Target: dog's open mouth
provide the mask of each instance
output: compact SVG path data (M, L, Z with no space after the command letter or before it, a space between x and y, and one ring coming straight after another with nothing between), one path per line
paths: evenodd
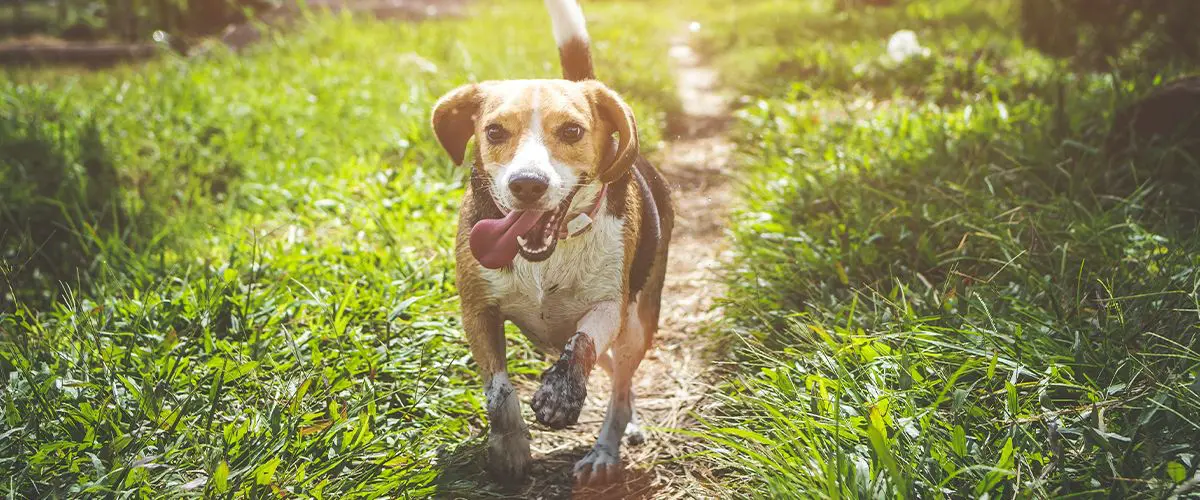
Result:
M471 252L484 268L497 269L510 265L519 252L529 262L540 262L550 257L556 247L559 237L559 229L568 210L576 191L572 191L554 210L514 210L502 219L489 219L481 220L472 227L469 239Z

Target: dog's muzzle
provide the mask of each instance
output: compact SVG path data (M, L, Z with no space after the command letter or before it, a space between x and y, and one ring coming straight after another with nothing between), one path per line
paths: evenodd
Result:
M586 212L582 212L567 220L566 216L579 187L572 190L554 210L512 210L501 219L485 219L478 222L472 227L469 238L470 250L480 264L489 269L498 269L510 265L518 253L531 262L540 262L550 257L560 240L581 234L590 228L606 194L607 186L603 185L591 208Z

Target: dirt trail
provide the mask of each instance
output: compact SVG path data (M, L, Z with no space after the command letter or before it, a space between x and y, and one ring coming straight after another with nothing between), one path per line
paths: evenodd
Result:
M717 73L705 65L689 46L686 35L673 40L670 57L683 112L670 118L669 142L652 160L675 187L676 219L665 286L661 324L655 345L641 365L635 381L635 403L648 437L643 445L622 445L626 482L603 491L571 491L571 468L592 446L603 420L609 393L609 378L597 369L590 382L588 400L577 426L561 431L533 428L534 480L520 495L526 498L712 498L703 487L708 472L674 460L692 451L688 439L666 430L687 428L694 424L689 416L712 386L706 351L709 346L702 329L722 314L713 304L724 292L715 274L729 245L724 231L731 198L731 183L728 178L732 146L723 134L729 120L728 99L719 93ZM536 387L523 387L523 394L530 395Z

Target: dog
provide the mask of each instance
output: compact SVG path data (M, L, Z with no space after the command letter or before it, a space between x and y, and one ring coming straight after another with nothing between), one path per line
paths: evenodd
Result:
M594 447L574 467L575 482L586 485L614 482L621 473L620 447L623 435L633 443L642 439L633 404L632 379L657 331L674 212L667 183L659 171L640 155L637 123L631 108L617 93L595 79L584 15L575 0L546 0L565 79L489 81L461 86L440 97L431 112L434 133L455 164L463 164L470 138L475 137L469 184L460 208L456 244L456 276L465 336L483 379L489 429L487 455L489 472L501 480L518 481L527 476L531 460L528 428L522 418L519 397L506 372L505 321L511 321L540 350L559 357L544 374L530 405L538 422L555 429L576 424L584 403L589 375L597 363L609 373L612 385L606 417Z

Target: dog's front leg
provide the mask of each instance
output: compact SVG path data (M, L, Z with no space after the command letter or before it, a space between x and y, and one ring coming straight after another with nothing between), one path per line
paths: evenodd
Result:
M621 473L620 447L622 436L630 431L629 424L634 421L632 379L645 353L646 343L646 329L638 316L631 314L611 346L612 354L612 394L606 416L597 440L592 450L574 466L575 481L580 484L601 484L615 480ZM636 302L630 307L636 311ZM635 427L632 432L641 432Z
M529 430L521 418L519 395L510 382L506 370L506 349L502 318L494 307L478 308L464 302L463 309L464 328L472 354L483 375L488 418L490 429L488 439L488 469L496 479L503 481L518 481L524 478L528 472L531 460Z
M559 359L543 375L542 384L534 394L532 407L539 422L552 428L562 428L577 422L587 393L587 380L596 362L597 354L606 352L613 338L620 329L621 306L615 301L606 301L596 305L577 323L577 332L568 341Z

